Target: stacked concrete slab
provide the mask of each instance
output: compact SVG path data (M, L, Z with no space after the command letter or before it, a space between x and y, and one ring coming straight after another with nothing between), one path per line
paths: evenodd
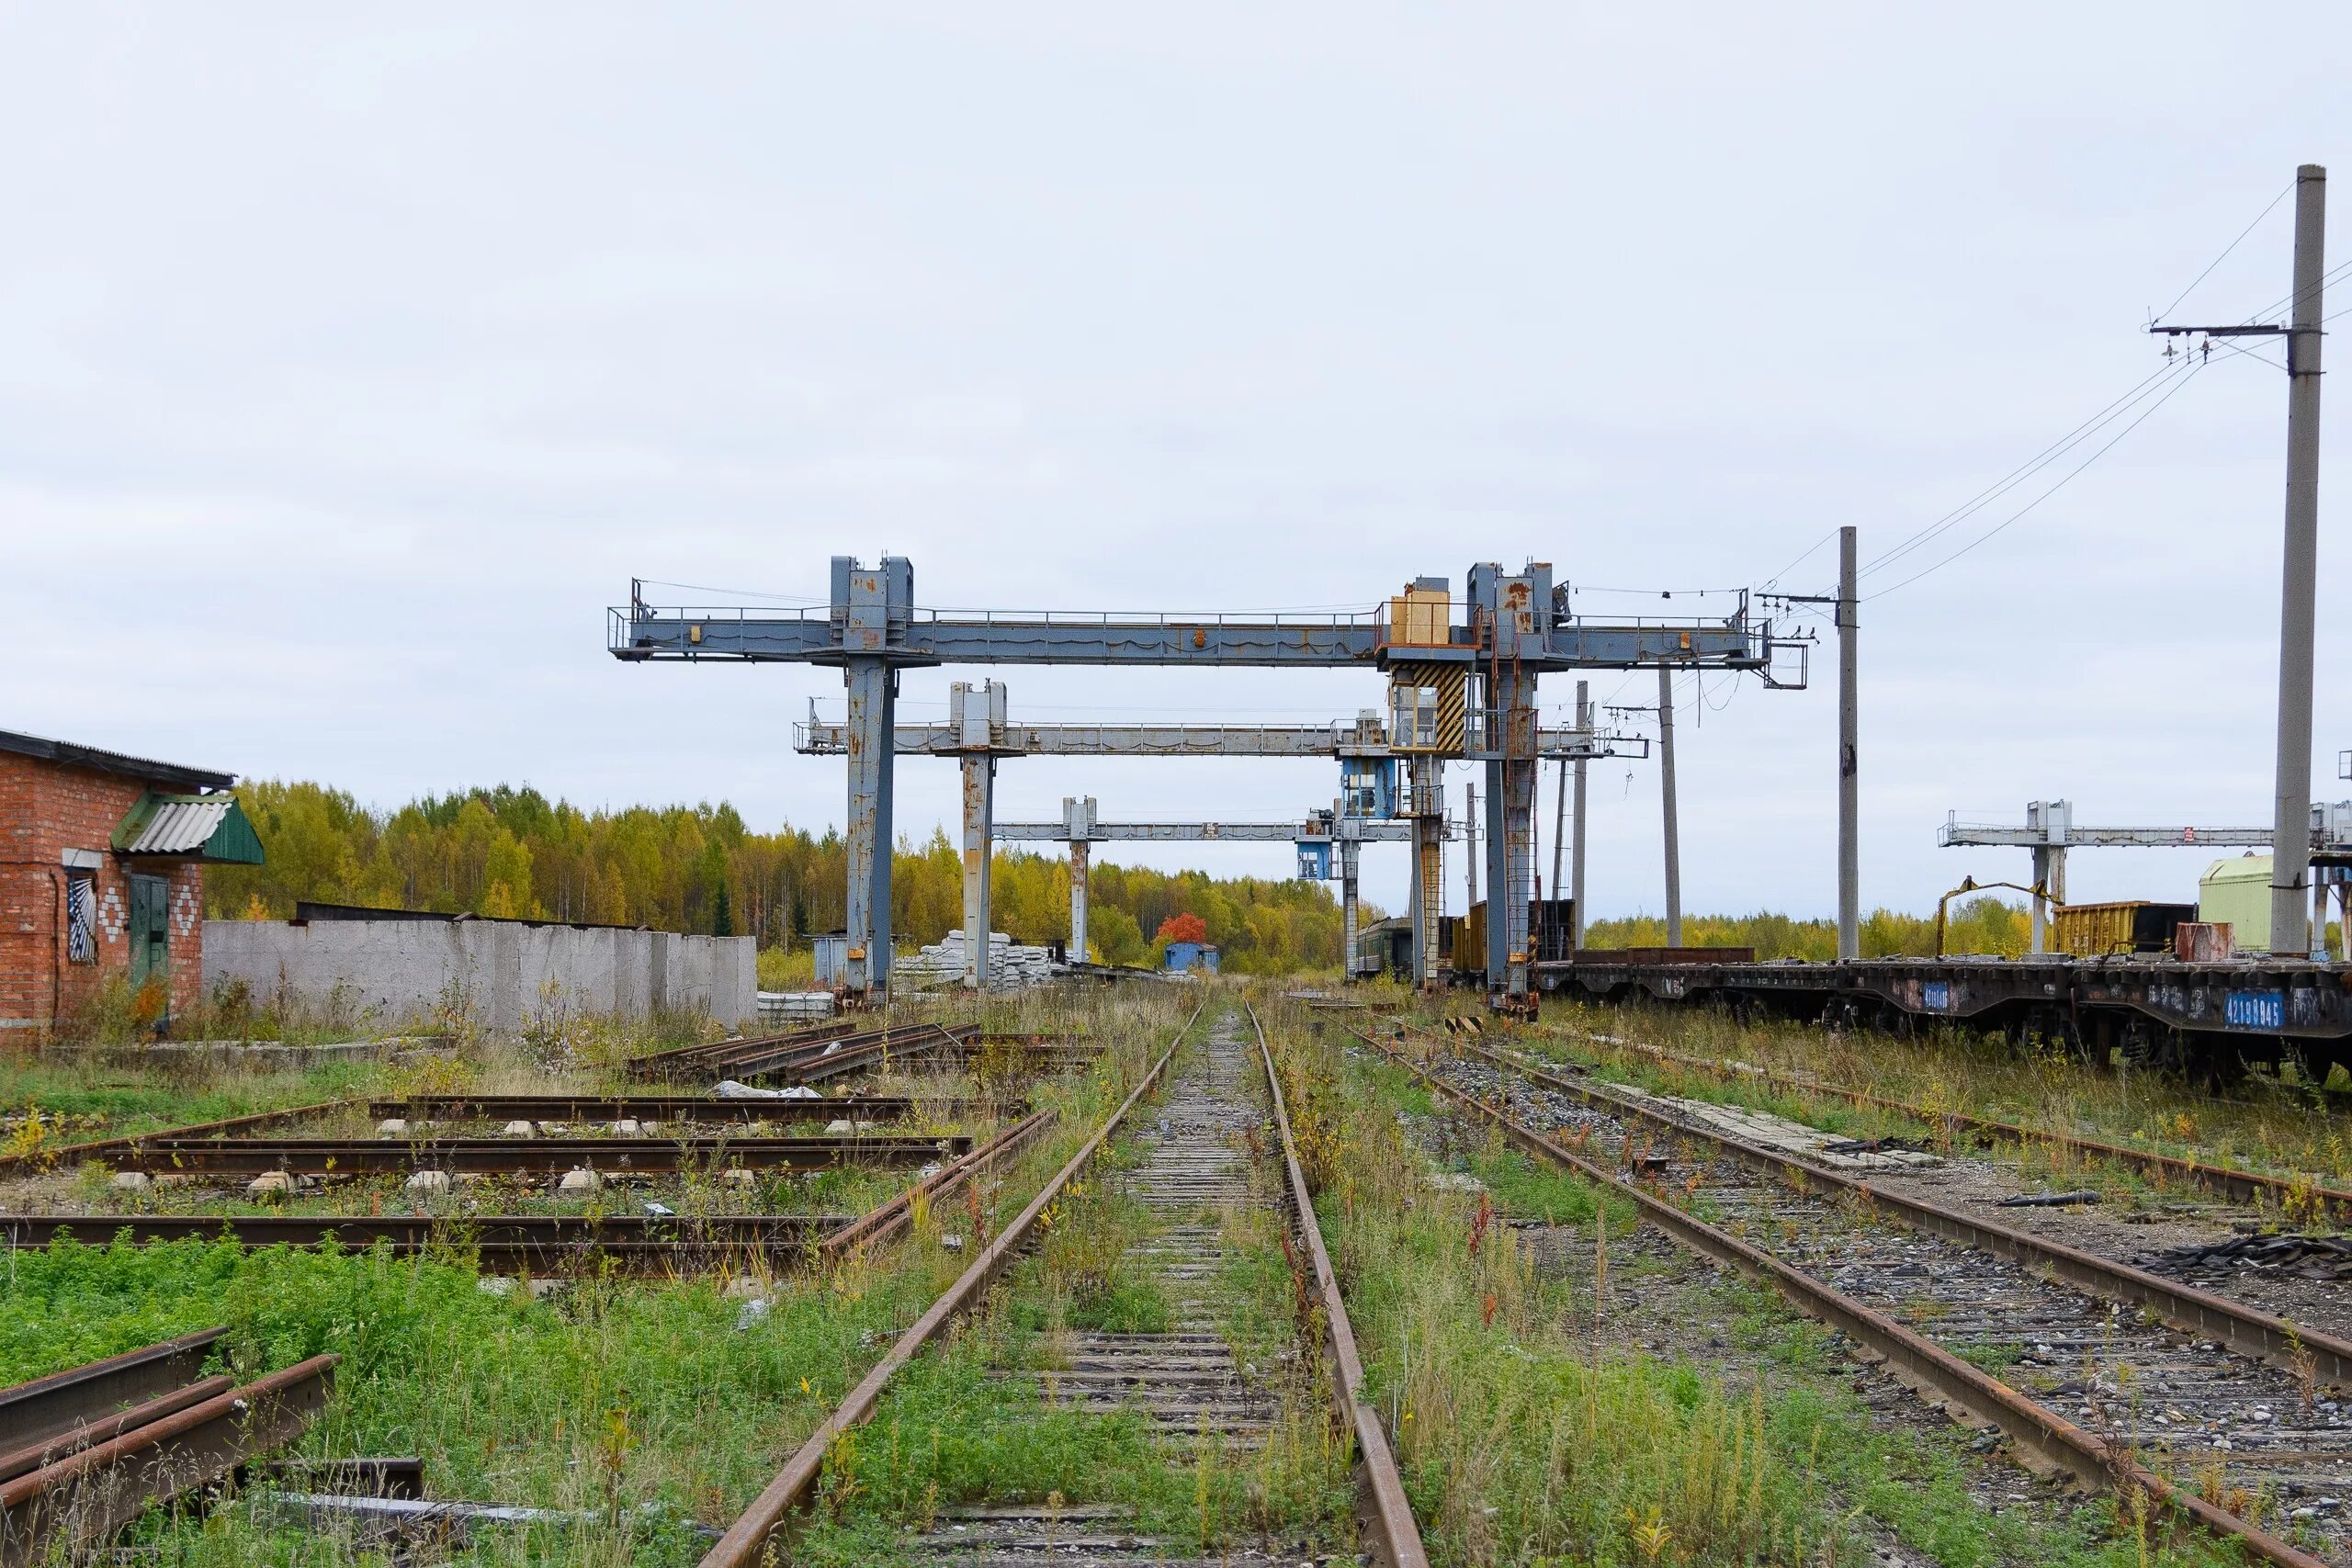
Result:
M752 940L634 930L527 924L496 920L387 919L288 922L207 920L202 976L207 989L241 979L258 999L287 994L314 1006L338 1005L383 1028L427 1021L452 1003L465 1006L483 1026L514 1034L536 1013L558 1005L583 1013L640 1018L662 1012L701 1011L733 1028L757 1022L756 953Z
M925 946L913 954L894 960L893 984L916 987L961 984L967 959L965 932L954 929L942 942ZM1015 945L1006 932L990 932L989 937L989 989L1012 990L1041 984L1053 977L1050 953L1045 947Z

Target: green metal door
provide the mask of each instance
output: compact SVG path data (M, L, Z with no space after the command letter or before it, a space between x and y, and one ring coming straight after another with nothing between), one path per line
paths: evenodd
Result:
M143 986L152 976L169 990L169 884L165 878L133 874L130 878L129 939L130 945L130 977L134 987Z

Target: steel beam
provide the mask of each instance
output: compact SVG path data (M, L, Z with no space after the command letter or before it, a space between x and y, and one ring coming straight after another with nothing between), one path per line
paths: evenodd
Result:
M1129 757L1151 759L1209 757L1326 759L1382 759L1401 755L1376 720L1328 726L1131 725L1032 725L1001 723L995 729L989 746L996 756ZM1570 761L1630 753L1622 748L1646 747L1645 739L1600 736L1582 725L1541 729L1538 753L1546 760ZM899 724L892 732L896 755L954 758L971 749L963 730L953 721L940 724ZM794 727L794 749L803 755L844 756L850 748L848 724L812 717Z
M1386 617L1279 618L1141 616L1127 622L1106 616L950 617L925 612L888 645L888 659L897 664L1096 665L1377 669L1385 647ZM611 651L626 660L717 660L835 664L858 657L838 636L833 613L658 607L638 604L612 610ZM1729 623L1628 625L1569 622L1532 639L1527 658L1542 670L1634 669L1670 660L1713 670L1762 671L1769 666L1764 626L1736 617Z
M1202 841L1285 842L1345 841L1406 842L1411 836L1408 823L1386 819L1358 819L1351 825L1363 830L1354 833L1314 832L1303 822L1221 823L1217 822L1096 822L1088 829L1085 840L1074 840L1068 826L1061 823L995 823L994 837L1002 840L1072 842L1080 841Z

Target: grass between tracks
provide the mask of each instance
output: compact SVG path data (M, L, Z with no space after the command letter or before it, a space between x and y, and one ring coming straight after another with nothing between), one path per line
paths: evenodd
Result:
M916 1361L895 1380L871 1424L830 1457L819 1520L795 1546L795 1562L832 1566L908 1562L910 1533L930 1529L959 1504L1116 1505L1134 1512L1114 1529L1151 1537L1183 1553L1214 1553L1242 1542L1335 1543L1349 1527L1350 1454L1329 1417L1329 1397L1320 1369L1296 1357L1298 1283L1283 1248L1283 1209L1272 1184L1249 1206L1198 1216L1221 1227L1224 1252L1218 1280L1192 1307L1204 1314L1257 1384L1275 1390L1282 1412L1261 1448L1228 1450L1208 1433L1170 1434L1139 1410L1095 1413L1052 1404L1056 1371L1070 1364L1072 1333L1157 1334L1183 1329L1186 1306L1134 1249L1159 1235L1165 1217L1130 1195L1119 1179L1140 1156L1133 1137L1121 1137L1049 1212L1043 1245L1019 1262L944 1348ZM1195 1037L1218 1025L1214 999ZM1271 1124L1254 1152L1272 1153ZM1272 1161L1261 1163L1260 1179L1272 1181Z
M1368 1053L1343 1054L1344 1032L1280 1004L1265 1011L1378 1407L1387 1423L1433 1560L1442 1564L1861 1564L1883 1536L1952 1568L2032 1562L2045 1568L2146 1568L2232 1561L2197 1540L2165 1545L2100 1503L2057 1500L2005 1469L1988 1472L1965 1432L1874 1420L1826 1334L1763 1292L1630 1245L1626 1206L1568 1175L1532 1168L1494 1137L1431 1125L1429 1093ZM1540 1214L1557 1224L1543 1259L1505 1221ZM1444 1179L1423 1142L1446 1164L1476 1175L1481 1190Z
M1909 1039L1775 1021L1742 1024L1723 1014L1647 1008L1612 1008L1554 1001L1517 1043L1544 1054L1597 1064L1604 1074L1656 1090L1769 1111L1855 1136L1931 1134L1925 1122L1781 1082L1661 1062L1622 1043L1637 1043L1707 1062L1739 1062L1786 1077L1808 1076L1937 1112L1967 1114L2335 1186L2352 1186L2352 1131L2307 1088L2256 1075L2221 1097L2153 1072L2092 1068L2061 1055L2022 1055L2007 1041L1952 1032ZM2203 1190L2167 1189L2160 1179L2053 1143L2029 1145L2019 1156L2028 1173L2070 1183L2101 1186L2117 1198L2152 1201L2203 1196ZM2308 1219L2290 1196L2278 1217L2288 1224Z
M1077 1012L1056 1009L1057 1026L1085 1028L1114 1046L1094 1072L1042 1084L1038 1099L1062 1110L1056 1129L967 1204L959 1197L919 1216L913 1235L870 1258L830 1269L732 1280L589 1279L544 1289L481 1278L462 1252L400 1259L379 1251L244 1249L227 1242L17 1250L0 1262L0 1382L29 1378L197 1328L226 1325L224 1368L249 1376L328 1350L344 1356L329 1409L299 1445L306 1455L423 1454L428 1495L578 1511L578 1524L495 1532L446 1560L461 1562L685 1563L707 1544L690 1527L728 1522L889 1343L970 1259L940 1237L1006 1222L1118 1100L1182 1014L1173 997L1100 998ZM139 1534L162 1563L242 1565L374 1561L346 1540L275 1529L239 1505L195 1520L150 1520ZM852 1188L846 1176L789 1185L779 1194L794 1213L889 1195L911 1172Z

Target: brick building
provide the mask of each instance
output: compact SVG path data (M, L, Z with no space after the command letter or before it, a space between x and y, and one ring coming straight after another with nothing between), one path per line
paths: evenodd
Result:
M230 790L234 776L0 730L0 1031L43 1030L72 1016L118 974L140 987L153 985L169 1013L192 1006L200 997L203 923L202 866L208 863L260 863L263 850Z

